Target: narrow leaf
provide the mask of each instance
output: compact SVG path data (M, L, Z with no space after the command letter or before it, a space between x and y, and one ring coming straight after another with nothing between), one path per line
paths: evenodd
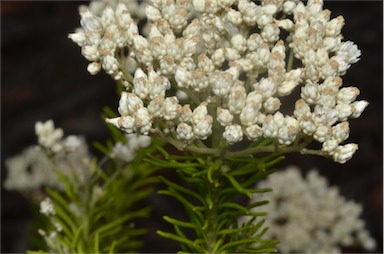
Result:
M173 218L171 218L167 216L163 216L163 219L172 224L183 227L197 229L197 226L195 224L188 222L181 221Z
M157 233L157 234L165 238L171 239L176 241L179 242L186 244L192 247L194 246L194 245L193 241L187 239L171 233L167 232L164 232L159 230L155 232Z
M224 174L227 178L232 184L235 189L241 193L245 194L246 195L250 198L252 198L252 193L249 191L243 188L238 182L235 178L228 174Z

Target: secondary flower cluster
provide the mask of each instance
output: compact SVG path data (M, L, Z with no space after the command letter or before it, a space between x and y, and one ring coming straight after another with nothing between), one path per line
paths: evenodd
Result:
M320 176L317 171L311 170L304 179L297 167L288 167L286 170L269 175L268 179L258 184L260 188L272 187L274 191L267 193L254 195L256 200L265 199L269 201L268 214L266 218L268 222L269 228L266 234L270 237L279 240L278 249L283 253L341 253L340 246L360 246L367 250L371 250L375 249L376 244L365 228L364 221L359 218L362 211L362 206L352 201L347 201L339 193L337 187L329 187L326 179ZM242 217L241 223L247 221L247 217ZM255 213L258 208L254 208Z
M153 0L144 8L150 29L147 37L140 35L138 25L131 16L129 8L123 3L106 7L100 15L95 14L84 7L81 12L81 29L69 37L82 48L82 54L91 62L87 69L94 75L102 68L114 78L120 80L126 89L121 96L118 109L120 117L106 120L128 133L153 134L165 136L189 146L195 141L208 139L214 133L231 145L246 139L256 141L265 138L275 140L276 147L297 146L297 151L308 152L305 147L314 140L322 144L321 150L316 154L332 157L336 162L343 163L350 159L357 149L357 144L343 144L349 135L349 118L358 118L369 103L365 101L355 101L360 91L355 87L342 87L342 76L352 64L358 61L361 53L352 41L342 41L341 30L344 24L344 17L331 18L331 12L323 9L323 2L319 0L309 0L306 4L296 1L279 1L265 0L258 4L248 0ZM183 100L178 96L181 92L188 100ZM294 108L290 113L282 113Z
M138 150L144 148L148 147L151 143L151 138L147 136L143 135L131 134L127 134L126 137L126 141L125 143L119 142L116 143L112 150L111 157L114 158L127 162L130 162L134 160L136 156Z
M11 190L18 190L22 191L37 190L41 187L46 186L62 189L63 185L54 170L58 170L80 185L86 181L90 177L90 172L89 168L91 159L88 151L88 147L83 137L71 135L64 138L62 129L55 129L53 121L50 120L44 123L40 122L36 123L35 128L36 134L38 138L38 146L32 146L26 149L23 153L12 158L8 158L6 161L8 175L4 183L5 188Z

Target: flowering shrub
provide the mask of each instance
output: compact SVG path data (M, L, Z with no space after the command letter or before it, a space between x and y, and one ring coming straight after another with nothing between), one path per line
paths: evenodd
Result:
M276 189L278 194L284 189L283 183L255 184L274 172L275 165L283 159L283 154L293 152L323 156L339 163L346 163L358 149L358 144L345 143L349 136L349 120L360 116L369 103L364 100L355 101L360 92L357 87L343 87L342 77L353 63L358 62L361 52L352 41L344 41L341 32L344 22L344 17L331 18L330 10L323 10L322 0L311 0L306 3L295 0L265 0L258 3L247 0L153 0L146 2L107 0L80 7L80 27L67 36L80 47L82 55L90 62L86 70L93 76L103 70L117 82L121 91L116 114L107 110L104 115L112 134L112 140L94 145L106 156L100 160L90 156L83 139L72 136L63 139L63 130L54 128L52 121L36 124L39 147L33 155L9 160L9 178L6 184L9 189L21 189L26 183L17 184L15 173L29 171L29 165L33 165L33 174L43 173L30 188L43 187L43 195L50 197L42 201L40 210L49 220L39 231L46 241L45 250L50 252L71 253L134 252L140 247L146 230L135 225L135 220L148 217L151 211L141 203L152 193L154 185L160 180L167 187L157 192L177 199L183 207L187 220L163 216L173 227L172 233L157 229L157 235L179 242L181 252L196 253L221 253L326 250L338 251L334 244L348 244L354 239L350 234L364 227L357 218L360 210L352 208L352 222L358 226L339 234L320 232L318 245L309 245L303 240L293 244L285 230L295 230L293 226L282 229L273 224L278 208L271 197L260 194ZM312 199L314 179L309 177L309 187L297 180L296 187L305 193L303 200ZM175 170L180 177L176 182L166 178L158 169ZM336 214L345 212L350 205L337 199ZM300 215L305 209L287 197L287 203L297 207ZM317 221L311 221L306 229L317 232ZM291 225L301 225L288 210ZM335 198L337 193L329 194L324 186L320 186L326 195ZM320 201L315 208L324 209L329 207ZM266 197L271 200L272 207L268 214ZM322 211L320 215L333 221L327 211ZM168 144L178 148L177 153L169 148ZM251 202L247 204L240 202L243 197ZM363 247L373 247L363 242Z

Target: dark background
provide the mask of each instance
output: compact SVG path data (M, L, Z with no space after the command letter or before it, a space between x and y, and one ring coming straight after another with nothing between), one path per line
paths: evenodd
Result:
M86 70L87 62L80 54L80 48L67 38L67 34L79 26L78 6L81 2L65 1L25 2L1 1L1 169L1 179L5 176L4 164L5 158L19 154L23 148L36 143L34 132L35 121L54 119L56 126L63 128L66 134L81 134L86 136L88 141L103 140L109 136L100 114L104 105L116 108L118 103L114 82L106 74L99 74L95 77L88 74ZM359 149L353 158L346 164L340 165L323 158L307 155L289 154L281 166L294 164L306 171L314 167L319 168L320 174L327 177L332 185L338 185L342 194L349 200L354 200L364 205L363 217L371 234L378 242L378 253L383 251L383 145L383 1L326 1L325 8L332 10L332 17L343 15L347 21L342 32L346 40L350 40L356 43L362 52L361 60L352 66L343 78L345 86L356 86L362 91L358 99L366 99L371 103L360 118L351 120L351 134L348 142L359 143ZM1 252L24 252L26 248L27 225L31 218L26 200L17 192L8 192L1 188ZM153 232L155 228L164 227L161 217L165 212L165 207L176 204L170 199L156 195L151 198L155 210L152 219L147 222L153 229L147 242L152 243L144 246L141 252L174 252L178 250L173 242L157 237ZM359 250L349 249L345 252L355 252ZM176 214L178 209L172 209Z

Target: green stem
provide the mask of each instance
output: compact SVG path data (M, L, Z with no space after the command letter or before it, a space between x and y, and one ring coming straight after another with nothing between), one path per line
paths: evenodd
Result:
M218 211L217 206L219 202L219 191L217 187L213 184L210 184L208 194L213 202L213 206L211 208L207 207L207 217L208 225L205 234L206 235L207 253L214 253L217 245L217 232L218 234L217 227L218 223L217 219L219 214L218 215Z
M299 152L303 154L323 155L323 154L320 150L315 150L305 149L313 140L313 138L309 137L308 136L300 145L296 145L287 147L275 145L263 146L252 147L241 151L235 152L229 152L231 151L226 152L226 156L229 157L246 157L253 154L260 153L277 152L281 154L286 153L295 152Z
M289 72L292 68L293 67L294 55L293 49L291 48L290 50L288 62L287 66L287 70L285 71Z

